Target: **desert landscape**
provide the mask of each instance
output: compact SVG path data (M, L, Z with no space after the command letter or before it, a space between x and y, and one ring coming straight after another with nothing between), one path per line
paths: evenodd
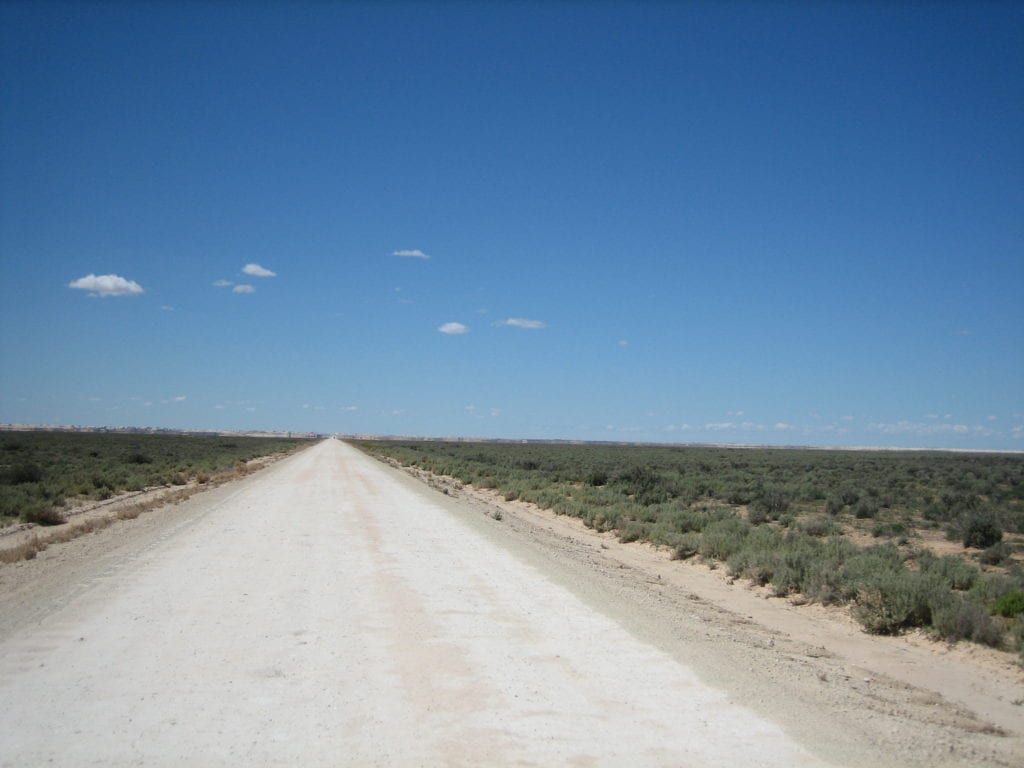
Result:
M336 439L327 439L243 477L0 567L0 692L11 705L0 729L0 764L13 766L46 762L173 765L189 764L432 765L516 764L661 765L1016 765L1024 751L1021 711L1024 676L1011 654L961 643L952 647L923 637L872 637L839 611L769 599L764 590L726 581L720 570L678 561L649 543L630 543L522 501L506 501L489 489L457 488L373 459Z

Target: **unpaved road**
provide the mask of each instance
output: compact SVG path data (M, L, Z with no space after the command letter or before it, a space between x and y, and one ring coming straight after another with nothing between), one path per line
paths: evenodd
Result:
M538 765L777 766L860 765L1015 765L1022 758L1020 734L994 735L986 723L926 692L882 680L854 678L832 654L746 625L748 620L650 584L648 578L574 555L571 545L520 522L493 520L470 502L450 499L330 439L242 480L194 497L183 504L48 550L35 560L0 568L0 765Z

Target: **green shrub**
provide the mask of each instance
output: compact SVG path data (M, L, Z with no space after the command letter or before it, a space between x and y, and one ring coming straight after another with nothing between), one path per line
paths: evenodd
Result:
M953 595L932 608L932 624L936 632L946 640L953 641L964 639L991 646L999 646L1001 638L1001 633L987 612L980 606L957 595Z
M4 477L4 482L11 485L18 485L41 482L44 476L42 468L33 463L21 463L8 470L6 479Z
M634 521L628 523L620 529L618 537L620 541L625 543L634 542L646 538L648 530L646 524Z
M690 532L681 534L672 554L672 559L677 560L687 559L697 554L700 542L700 533Z
M810 536L821 537L832 535L838 533L839 529L834 522L826 518L810 518L800 524L798 529Z
M1013 550L1012 546L1006 542L1000 541L982 551L978 556L979 561L983 564L988 565L999 565L1009 560L1012 554Z
M872 528L872 536L876 538L886 537L891 538L906 535L907 529L903 523L897 522L878 522Z
M961 591L971 589L979 575L978 568L954 555L948 555L940 557L929 551L925 550L917 554L917 563L921 573L934 576L951 589Z
M896 634L907 627L922 626L930 623L932 605L938 595L942 594L934 582L907 571L895 572L884 572L876 574L862 584L856 597L854 616L870 634Z
M966 525L963 536L963 547L985 549L998 543L1002 540L1003 532L990 517L972 517Z
M785 489L774 486L764 487L755 498L752 504L753 509L770 516L775 516L789 509L791 502L791 496Z
M1010 618L1024 613L1024 591L1015 591L1004 595L997 600L993 607L993 612L998 615Z
M731 517L709 523L703 530L698 552L704 557L726 561L741 548L752 526L748 522L737 517Z
M854 509L854 516L858 519L871 519L875 517L879 510L879 505L874 501L866 498L860 500L856 505Z

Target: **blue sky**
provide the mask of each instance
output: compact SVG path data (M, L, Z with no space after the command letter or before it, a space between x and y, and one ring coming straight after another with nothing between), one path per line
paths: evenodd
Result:
M1024 5L1008 3L464 3L269 3L1 4L0 15L0 422L648 441L917 446L1024 450Z

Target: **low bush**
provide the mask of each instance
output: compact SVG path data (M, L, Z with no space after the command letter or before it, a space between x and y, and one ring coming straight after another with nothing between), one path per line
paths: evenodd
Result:
M1024 591L1015 591L1006 594L999 598L995 603L993 607L993 612L998 615L1009 618L1024 614Z
M740 549L752 527L748 522L737 517L731 517L709 523L703 530L698 552L702 557L726 561Z
M952 590L963 591L971 589L980 574L977 567L953 555L938 556L927 550L917 553L916 560L920 573L931 575Z
M677 560L687 559L697 554L700 542L700 534L691 532L682 534L674 548L672 555L672 559Z
M968 548L986 549L1000 542L1003 536L1002 531L990 517L972 517L965 527L963 535L963 547Z
M25 510L22 515L22 519L26 522L46 526L50 526L64 524L67 520L64 515L57 510L50 507L37 506Z
M984 608L957 595L953 595L933 606L931 623L936 633L946 640L950 642L965 639L995 647L1001 643L1001 632Z
M769 486L762 489L757 495L752 503L752 508L768 516L775 516L788 510L791 504L791 496L785 489L774 486Z
M878 514L879 508L878 503L870 499L865 498L860 500L856 505L854 509L854 516L858 519L872 519Z
M33 463L21 463L11 468L7 474L6 482L11 485L18 485L42 482L44 475L42 468Z

